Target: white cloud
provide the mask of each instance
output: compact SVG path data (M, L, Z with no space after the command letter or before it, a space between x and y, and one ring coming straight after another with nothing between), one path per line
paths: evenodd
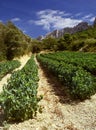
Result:
M96 17L91 17L90 22L94 22L94 21Z
M87 15L86 15L83 17L82 18L83 21L92 22L95 20L95 16L93 14L89 14Z
M0 20L1 23L3 21L1 20Z
M41 19L42 17L43 16L48 15L53 16L54 15L67 16L72 15L70 13L66 13L63 11L55 10L48 9L44 10L37 12L37 14Z
M69 13L67 13L63 11L56 10L46 9L48 10L44 10L37 12L38 20L35 21L31 20L28 22L32 24L34 23L34 24L39 26L43 26L43 29L50 31L48 30L52 29L61 29L67 27L72 27L76 25L82 21L83 20L79 20L77 19L71 18L71 14Z
M11 20L12 22L16 22L20 21L20 18L12 18Z
M83 15L81 14L83 13L78 13L74 15L77 17Z
M23 33L26 33L28 31L24 30L23 29Z
M43 19L36 21L35 22L36 25L39 25L44 26L42 27L46 30L50 30L51 24L47 19L46 17L45 19Z
M60 18L62 19L58 19L61 21L54 24L54 28L61 29L67 27L72 27L76 25L82 21L80 20L68 18L64 18L66 19Z
M82 19L88 19L92 17L94 15L92 14L87 14L89 15L85 15Z

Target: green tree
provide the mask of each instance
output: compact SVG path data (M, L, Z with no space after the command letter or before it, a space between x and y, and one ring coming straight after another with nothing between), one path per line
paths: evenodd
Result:
M43 40L43 44L45 45L45 49L54 50L54 46L55 48L57 44L57 40L56 39L51 37L48 37Z
M57 50L61 50L60 51L66 50L66 43L64 39L65 38L60 38L58 41Z
M72 42L72 38L71 34L67 33L65 34L64 35L64 41L68 44L70 44Z
M6 33L5 41L6 47L7 45L7 49L6 56L7 54L7 59L10 59L8 60L15 58L13 57L21 55L25 52L22 51L24 50L26 45L23 40L21 35L17 30L13 29L8 29Z

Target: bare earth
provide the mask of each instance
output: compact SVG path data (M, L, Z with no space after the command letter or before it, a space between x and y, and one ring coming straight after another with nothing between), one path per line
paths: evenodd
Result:
M39 71L39 75L40 81L39 79L38 96L43 94L43 98L39 103L42 107L42 114L38 113L36 118L34 119L32 119L19 123L10 124L10 126L9 130L96 130L96 94L89 99L82 102L73 102L67 94L63 86L59 83L57 79L51 75L45 70L44 71L40 65L39 65L37 61L36 60L38 67Z
M83 102L78 102L78 103L70 101L70 100L65 92L64 94L64 89L63 89L61 84L51 75L50 75L44 71L42 69L38 63L39 62L37 62L39 69L39 78L40 78L39 82L38 95L43 95L43 99L40 101L39 105L41 105L43 109L41 114L39 113L37 114L37 118L35 119L31 119L27 121L17 124L15 124L11 125L9 130L96 130L96 95L92 96L90 100L87 100Z
M24 55L24 56L20 58L16 58L21 62L21 66L18 68L14 70L16 71L22 69L23 67L26 63L30 57L28 55ZM2 79L0 82L0 91L1 93L3 89L3 85L6 84L7 84L7 80L10 78L11 74L8 74L3 78Z

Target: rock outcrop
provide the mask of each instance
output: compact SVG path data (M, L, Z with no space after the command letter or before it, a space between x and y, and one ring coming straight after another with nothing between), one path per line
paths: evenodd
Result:
M44 39L44 36L40 35L42 36L37 37L36 39L40 41Z
M93 24L93 26L96 26L96 17Z
M74 33L82 31L87 29L91 26L96 26L96 17L93 23L93 25L90 25L86 22L82 22L75 26L70 28L71 27L66 27L66 28L59 30L54 30L54 31L49 33L44 36L38 36L40 37L36 39L41 40L47 37L59 38L63 36L65 33L74 34Z
M88 29L89 26L87 22L82 22L80 23L76 26L72 27L74 28L70 28L68 27L60 30L56 30L46 35L45 37L50 37L48 36L56 38L62 37L65 33L75 34L74 33Z

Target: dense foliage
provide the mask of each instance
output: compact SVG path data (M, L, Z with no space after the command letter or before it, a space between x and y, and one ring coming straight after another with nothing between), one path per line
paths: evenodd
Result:
M75 62L74 63L76 62L76 59L74 59L74 57L76 58L76 56L78 60L79 58L79 53L80 55L82 54L80 53L79 52L77 56L77 53L72 53L71 52L72 56L70 54L70 52L63 53L59 52L61 53L54 53L46 54L42 54L37 56L38 61L40 61L42 65L48 69L60 79L63 83L67 85L70 91L70 93L73 97L81 99L85 99L88 98L96 92L96 80L95 76L91 75L91 73L89 72L80 65L78 64L73 64L72 62L65 62L71 59ZM90 58L91 57L93 56L93 60L96 55L95 54L93 55L90 54ZM88 58L86 53L86 56L84 56ZM58 58L60 58L61 56L62 60ZM63 59L64 56L64 61ZM86 64L88 67L87 63ZM70 57L72 58L69 58Z
M0 61L7 59L10 60L17 56L20 56L24 54L28 53L29 49L29 44L31 43L32 39L26 35L19 29L10 21L9 21L5 24L4 24L0 22Z
M65 51L63 50L76 51L91 52L96 52L96 26L91 25L90 27L89 25L89 28L83 31L78 31L78 32L73 34L67 33L65 33L62 37L58 38L56 38L49 36L45 38L41 41L41 46L38 46L44 50L47 49L47 50L58 51Z
M78 52L73 52L75 53L71 52L56 52L54 57L54 53L42 55L44 57L51 58L51 59L59 61L59 62L62 61L66 63L76 65L74 66L79 66L95 75L96 75L96 54L94 53L88 53L80 52L82 53Z
M90 52L96 52L96 26L90 26L88 29L80 32L74 33L76 34L71 35L73 40L69 47L69 50L76 51L81 50L79 51Z
M35 39L31 39L30 37L26 35L19 29L10 21L9 21L5 24L4 24L0 22L0 61L4 61L2 60L6 59L10 60L17 56L21 56L22 55L30 52L35 53L37 53L43 50L60 51L68 50L73 51L77 51L92 52L96 52L96 26L91 25L89 28L83 31L79 31L79 32L73 34L65 33L62 37L58 38L50 37L46 36L43 40L40 41Z
M40 100L37 96L38 80L38 69L36 63L35 65L34 57L32 57L27 63L22 70L18 71L13 73L9 81L8 80L8 84L4 86L4 89L0 99L1 99L1 103L4 110L4 113L7 120L13 120L22 121L31 118L36 115L38 107L38 101Z
M9 61L1 62L0 65L0 80L8 73L12 72L14 69L20 66L20 62L16 60L12 60L14 61Z
M90 27L89 25L89 28L83 31L79 31L79 32L73 34L69 34L69 36L67 36L67 39L65 38L66 34L64 34L64 37L58 41L61 41L58 43L63 42L63 45L67 46L66 47L65 51L66 50L77 51L92 52L96 52L96 26L91 25Z

